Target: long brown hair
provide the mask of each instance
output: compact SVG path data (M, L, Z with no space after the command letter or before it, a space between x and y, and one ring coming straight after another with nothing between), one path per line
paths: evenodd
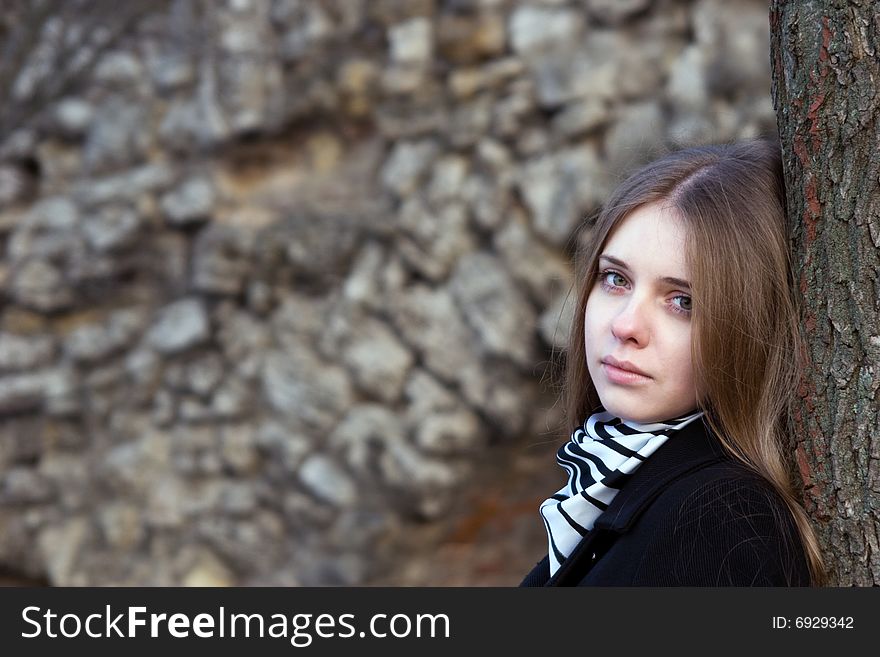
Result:
M791 404L803 370L805 351L790 261L781 154L778 139L759 138L735 143L693 147L670 153L633 172L610 196L576 258L576 304L565 358L562 392L566 436L601 404L586 365L584 341L584 310L598 273L598 259L613 229L635 209L652 202L665 202L687 225L686 254L695 304L692 319L692 356L699 404L710 426L730 454L763 477L781 496L792 513L804 546L814 586L826 582L819 542L792 485L791 461L783 456L791 451Z

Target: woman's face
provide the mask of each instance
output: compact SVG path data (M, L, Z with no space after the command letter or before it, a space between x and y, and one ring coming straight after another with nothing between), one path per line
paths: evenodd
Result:
M685 226L672 211L663 209L657 204L648 204L635 210L613 230L600 256L596 283L589 294L585 310L585 349L588 369L602 404L606 410L624 419L644 423L676 418L697 408L697 401L691 357L691 302L688 271L685 262ZM638 370L639 375L626 370Z

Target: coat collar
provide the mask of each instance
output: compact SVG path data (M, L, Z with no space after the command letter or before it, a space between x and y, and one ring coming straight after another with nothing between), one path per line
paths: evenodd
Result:
M606 510L595 519L594 528L623 533L631 526L640 512L674 480L691 471L713 462L729 459L719 441L709 428L702 416L674 434L633 473L631 477L615 496Z

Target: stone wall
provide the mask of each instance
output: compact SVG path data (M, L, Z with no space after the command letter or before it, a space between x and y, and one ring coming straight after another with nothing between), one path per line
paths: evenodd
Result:
M38 123L9 136L0 147L0 286L0 566L56 585L287 584L357 584L384 571L410 525L441 519L461 491L476 483L478 458L513 448L546 426L551 400L540 379L553 349L565 344L572 250L581 226L628 170L665 149L776 131L769 95L767 3L714 0L298 0L174 1L168 12L146 18L135 37L103 56L87 84L48 108Z

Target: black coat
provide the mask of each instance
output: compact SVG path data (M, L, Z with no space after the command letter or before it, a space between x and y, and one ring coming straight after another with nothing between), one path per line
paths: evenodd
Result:
M810 576L802 545L791 514L778 494L764 479L727 455L702 420L696 420L675 434L637 469L553 577L549 577L549 557L545 556L523 580L520 586L810 586Z

